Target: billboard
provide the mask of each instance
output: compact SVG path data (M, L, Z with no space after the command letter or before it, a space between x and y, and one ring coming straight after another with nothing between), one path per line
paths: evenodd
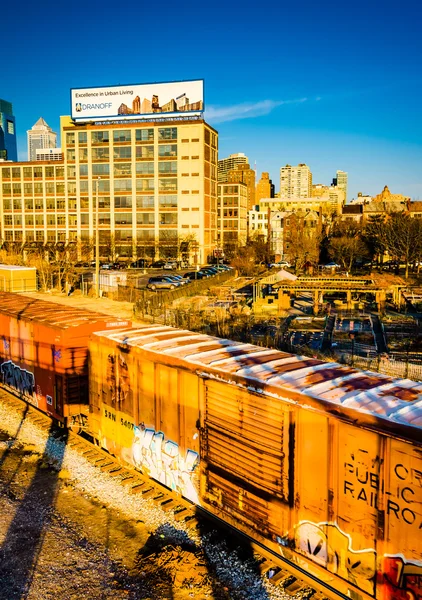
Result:
M176 82L126 85L103 87L71 89L71 118L76 121L148 119L156 119L162 117L201 115L204 110L203 91L203 80L193 80Z

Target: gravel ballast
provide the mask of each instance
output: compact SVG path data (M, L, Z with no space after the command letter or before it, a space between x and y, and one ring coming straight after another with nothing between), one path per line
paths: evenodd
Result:
M236 548L230 534L213 531L209 525L191 530L182 522L178 522L171 511L166 513L152 501L133 494L107 474L92 465L74 449L50 435L9 406L4 398L0 398L0 533L0 600L23 598L28 600L67 599L171 599L195 598L249 600L298 600L306 597L300 592L293 596L282 591L260 575L250 549Z

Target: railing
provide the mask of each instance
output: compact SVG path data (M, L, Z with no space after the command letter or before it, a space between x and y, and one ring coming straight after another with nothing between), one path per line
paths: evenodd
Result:
M147 289L134 288L120 285L118 287L118 300L123 301L135 302L134 310L135 314L142 316L146 314L150 314L155 310L170 304L178 298L194 296L203 293L211 288L222 284L228 280L233 278L235 272L231 271L226 271L210 278L194 281L189 284L178 287L173 290L151 291Z

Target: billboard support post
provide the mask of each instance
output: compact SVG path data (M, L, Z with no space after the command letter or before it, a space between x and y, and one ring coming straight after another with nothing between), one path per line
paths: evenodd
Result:
M98 198L99 190L99 182L101 178L99 176L95 182L95 200L96 204L95 211L96 218L95 219L95 229L96 227L95 236L95 260L96 282L96 298L99 298L100 285L99 278L100 271L99 254L99 196Z

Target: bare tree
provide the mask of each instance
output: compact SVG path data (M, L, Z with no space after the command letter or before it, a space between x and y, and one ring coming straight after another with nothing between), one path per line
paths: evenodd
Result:
M386 222L382 230L382 239L388 252L398 264L403 261L405 265L405 277L407 280L409 273L409 266L413 263L420 262L422 254L422 224L419 219L414 219L404 213L393 213Z
M358 257L367 256L368 252L366 244L362 241L362 230L360 224L353 222L339 222L333 229L329 241L329 252L332 257L343 266L346 270L351 271L354 263Z
M308 262L314 265L318 265L320 252L320 246L323 236L322 225L321 221L307 221L303 216L295 214L290 219L290 223L285 229L285 233L284 252L288 260L295 265L296 274L300 272Z

